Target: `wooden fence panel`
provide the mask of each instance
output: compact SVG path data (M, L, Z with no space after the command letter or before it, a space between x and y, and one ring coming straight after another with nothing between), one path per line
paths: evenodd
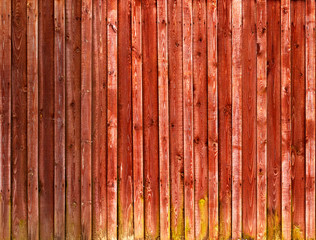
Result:
M315 155L316 81L315 2L310 0L66 0L5 0L0 2L0 239L251 239L316 239Z

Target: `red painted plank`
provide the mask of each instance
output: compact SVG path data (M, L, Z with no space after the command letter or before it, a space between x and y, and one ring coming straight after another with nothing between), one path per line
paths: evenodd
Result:
M207 84L207 60L206 56L207 51L206 38L206 1L199 0L193 2L193 80L193 102L194 110L193 108L194 120L193 127L194 135L193 133L194 141L194 166L195 182L194 186L195 214L195 239L208 239L208 170L206 166L208 165L207 150L207 97L208 93Z
M155 239L159 238L159 160L158 129L158 72L157 37L157 14L156 1L146 0L142 0L142 14L143 26L142 30L143 58L143 92L144 102L143 106L144 122L144 157L145 205L145 238L150 239Z
M92 120L92 49L92 0L83 0L82 3L81 28L81 217L82 239L91 239L92 235L92 189L91 185L92 181L91 175L92 171Z
M27 186L28 210L28 239L39 239L39 211L38 206L39 202L38 193L38 2L33 0L28 0L27 3L27 75L27 85L28 89L27 100L27 146L28 182Z
M92 68L92 136L93 143L92 144L92 177L93 185L92 205L93 203L92 212L93 231L92 239L106 239L107 233L106 227L107 205L107 190L106 185L107 177L106 172L107 160L106 156L107 136L106 125L107 117L106 106L107 77L106 60L107 58L106 53L107 49L106 20L106 4L101 0L98 1L93 1L93 46L92 59L93 63Z
M184 0L182 5L183 11L182 15L183 21L183 96L184 100L183 105L183 116L184 138L184 197L185 201L184 203L185 225L185 238L190 239L194 239L195 226L194 201L194 163L193 140L193 55L192 57L193 51L193 37L192 21L193 23L192 0Z
M208 184L209 214L209 239L218 239L218 221L219 215L218 192L218 87L217 68L218 68L217 57L217 0L208 0L207 3L207 42L207 63L208 93L208 166L209 170L208 175L209 186Z
M1 196L0 201L0 239L10 239L11 229L11 83L11 12L11 1L4 1L0 3L0 14L1 18L0 23L0 90L1 97L0 104L0 137L1 135L0 150L1 157L0 166L0 174L1 178L0 189Z
M54 2L52 1L39 1L39 203L40 225L40 239L53 239L54 231L54 17Z
M303 239L305 236L305 150L305 74L305 48L304 44L305 32L305 1L291 1L291 58L292 96L292 177L292 239Z
M107 214L107 235L108 239L117 239L117 132L118 128L117 121L117 92L118 88L117 73L117 1L108 1L107 4Z
M133 175L132 136L132 87L131 64L132 57L131 46L131 0L118 0L118 46L120 46L118 49L118 124L118 173L119 180L118 199L118 239L128 239L134 237L133 216Z
M305 69L306 73L305 108L305 124L306 128L305 130L306 138L305 144L306 153L305 151L306 163L305 162L306 170L306 180L305 184L306 204L305 210L306 214L306 239L311 239L315 238L316 234L315 229L315 187L315 1L307 0L305 8L306 18L305 16L306 23L305 27L306 31L305 48Z
M268 128L268 142L267 144L268 170L267 174L268 178L268 201L267 209L268 240L269 239L281 238L281 167L281 148L280 109L281 100L280 93L280 81L281 83L280 74L280 35L280 1L275 1L269 0L267 3L267 19L268 23L267 34L267 48L268 46L267 57L268 99L268 120L267 124Z
M231 73L232 60L231 56L232 50L232 42L231 35L232 25L231 21L232 9L232 4L231 0L218 1L218 107L219 114L218 118L219 130L219 195L219 238L224 239L231 238L232 230L231 228L232 224L232 208L231 204L232 198L231 199L232 192L231 187L232 157L232 94L231 90L232 85L231 80L232 71Z
M134 193L134 232L136 240L144 238L144 203L146 199L144 201L144 192L143 188L144 184L143 179L144 174L143 169L144 169L143 146L143 98L142 61L142 2L138 0L132 0L132 49L132 87L133 131L133 175L134 183L133 181Z
M54 165L54 238L61 239L65 239L65 90L65 19L65 4L64 0L54 1L54 17L55 23L54 40L54 65L55 103L54 108L55 106L54 137L54 156L55 160Z
M282 192L281 196L282 200L282 224L282 238L285 240L291 239L291 55L290 51L291 47L290 4L290 0L281 0L281 132L282 140L281 138L282 178Z
M12 156L12 232L12 238L19 239L27 238L27 155L27 76L27 66L26 62L27 58L27 41L26 36L27 18L26 1L14 0L12 4L12 70L11 74L12 78L12 138L11 140L12 146L11 152Z
M182 63L183 54L182 37L182 1L172 0L168 2L168 40L169 62L169 103L170 149L170 170L171 178L170 182L171 200L171 239L180 239L184 237L184 194L183 179L184 175L183 146L184 141L183 136L183 85L182 78L183 74Z
M168 80L168 52L167 19L167 0L157 1L157 25L158 33L157 31L158 65L158 97L159 119L159 164L160 190L159 194L160 198L160 239L165 240L170 238L170 178L169 173L170 169L169 162L169 115Z
M242 234L243 238L252 239L256 238L256 208L256 189L257 185L256 180L257 176L256 175L256 130L257 126L256 105L256 49L257 45L256 40L256 13L256 1L252 0L250 1L243 1L243 15L242 42L243 46L242 61L242 74L243 78L242 83L243 88L242 91L242 103L243 107L242 112L243 116L242 127L242 147L243 145L242 162L243 169L242 176L242 217L243 215L242 224Z
M65 28L66 40L65 44L66 58L66 129L66 179L67 183L66 194L66 239L76 239L80 238L81 231L80 214L80 193L81 185L80 187L81 152L80 147L81 143L80 130L80 107L81 75L81 33L81 2L74 0L66 0L65 6L66 10L66 24Z
M267 30L267 0L259 0L257 3L257 211L257 240L266 239L267 233L267 211L266 213L267 205L267 99Z
M241 238L242 234L242 1L234 0L232 2L232 73L232 160L233 158L232 167L232 238L235 239Z

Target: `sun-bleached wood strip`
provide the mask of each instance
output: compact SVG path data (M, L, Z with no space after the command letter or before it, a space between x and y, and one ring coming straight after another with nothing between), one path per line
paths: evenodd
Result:
M183 66L183 99L184 129L184 195L185 203L184 207L185 223L185 239L194 239L194 228L195 224L194 219L194 166L193 143L193 76L192 69L193 71L192 52L192 24L191 24L193 20L192 15L192 0L184 0L182 5L183 11L182 15L183 19Z
M142 77L142 4L140 0L132 0L132 8L131 12L132 16L132 25L131 29L132 33L132 90L133 128L133 175L134 183L133 181L134 197L134 231L135 239L140 239L144 238L144 206L143 175L144 177L143 168L144 161L143 154L143 96L142 84L143 86Z
M235 239L241 238L242 234L242 164L242 1L238 0L232 0L232 160L233 158L232 165L232 238Z
M217 12L217 0L207 0L207 64L208 98L208 169L208 182L209 216L209 239L218 240L218 219L219 215L218 194L218 95L217 91L218 87L217 78Z
M305 25L306 34L305 45L306 43L305 56L306 86L305 95L306 93L305 100L305 132L306 136L305 137L306 141L305 150L306 163L305 164L306 170L305 174L306 174L305 190L306 198L306 206L305 210L306 214L306 239L311 239L315 238L316 234L315 229L315 106L315 38L315 1L307 0L305 8L306 13L305 18L306 22Z
M167 0L159 0L157 3L157 20L158 24L157 28L158 54L158 96L159 126L159 167L160 189L160 240L166 240L170 239L170 178L169 173L170 169L169 162L169 115L168 82L168 39L167 32L168 34L167 13Z
M0 239L10 239L11 229L11 0L0 2L0 92L1 96L0 101L0 135L1 139L0 144L0 153L1 157L0 164L0 174L1 178L0 189L1 194L0 207Z
M267 229L266 221L267 217L266 211L267 205L267 63L266 65L267 59L267 17L266 0L258 0L257 3L257 240L266 239Z
M251 0L247 1L243 1L243 8L242 47L243 51L242 52L242 114L243 118L242 125L242 144L243 148L242 157L242 190L242 238L255 239L256 237L256 226L257 228L256 219L257 203L256 196L257 184L256 180L257 176L256 157L256 130L257 126L256 105L256 51L257 44L256 39L256 0Z
M106 66L107 58L106 54L107 48L106 21L105 21L107 12L106 9L106 3L101 0L93 1L93 19L92 26L93 32L92 73L92 141L92 179L93 183L92 196L92 225L92 239L106 239L107 235L106 223L107 209L107 198L106 194L107 190L106 186L107 176L107 163L106 150L107 142L106 135L107 131L106 126L107 114L106 110L107 104L106 88L107 80L107 70Z
M38 2L35 0L28 0L27 3L27 85L28 89L27 102L27 142L28 182L27 186L28 196L28 239L39 239L39 230L38 187Z
M107 239L112 240L117 239L117 111L118 82L117 79L117 15L117 1L108 0L107 3L107 214Z
M54 1L54 30L54 77L55 91L54 95L55 99L54 110L55 114L54 129L54 201L54 237L58 239L65 239L65 0L60 0L58 1Z
M12 229L11 238L16 239L27 239L27 209L27 135L27 62L27 41L26 37L27 19L27 2L22 0L12 0L12 70L11 74L12 80L12 137L11 141L12 147L11 151L12 157L12 200L12 215L11 219Z
M81 217L82 239L91 239L92 235L92 180L91 176L92 154L92 63L92 0L83 0L82 3L81 28L81 205L80 203L81 211Z
M170 179L171 195L171 239L179 239L184 238L185 231L184 226L184 189L183 172L184 168L183 153L183 83L182 75L183 75L182 61L183 55L182 32L182 2L177 0L170 0L168 3L168 30L169 72L169 120L170 132L169 130L170 138L170 173L171 181Z

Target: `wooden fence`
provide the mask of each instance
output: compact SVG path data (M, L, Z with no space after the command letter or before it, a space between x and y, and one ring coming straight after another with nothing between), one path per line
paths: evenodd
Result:
M315 195L315 150L316 120L315 83L316 69L315 0L79 0L0 0L0 11L0 239L230 239L315 239Z

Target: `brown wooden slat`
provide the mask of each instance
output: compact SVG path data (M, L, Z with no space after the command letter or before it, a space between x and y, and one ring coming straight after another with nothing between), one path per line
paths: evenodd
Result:
M93 183L92 196L92 218L93 228L92 239L106 239L107 235L106 223L107 209L107 190L106 186L107 176L106 172L107 168L106 148L107 144L107 128L106 130L107 113L106 109L107 105L107 98L106 94L107 88L107 73L106 64L107 58L106 54L107 48L106 21L105 21L107 14L106 4L101 0L97 1L93 1L93 46L92 59L93 63L92 68L92 138L92 179Z
M242 1L234 0L232 2L232 73L232 160L233 158L232 167L232 238L235 239L241 238L242 234Z
M27 86L28 90L27 97L27 168L28 178L27 182L28 216L28 239L39 239L39 211L38 206L39 202L38 191L38 2L33 0L28 0L27 3L27 76Z
M267 235L267 211L266 213L267 205L267 136L267 0L257 1L257 211L257 240L265 239Z
M82 233L81 235L83 239L91 239L92 235L92 189L91 185L92 181L91 174L92 176L92 103L92 29L92 0L83 0L82 3L81 28L81 225Z
M281 142L282 174L282 213L281 211L282 217L282 238L285 240L291 239L291 51L291 46L290 11L290 0L281 0L281 135L282 137Z
M11 158L11 87L12 83L11 78L11 7L11 1L4 1L0 3L0 44L0 93L1 97L0 104L0 137L1 135L0 150L1 157L0 166L0 173L1 179L0 190L1 194L0 207L0 239L10 239L11 229L11 165L12 167Z
M117 142L117 132L118 128L117 123L117 104L118 88L117 73L118 75L117 66L117 1L107 1L107 214L107 235L108 239L117 239Z
M158 98L159 120L159 161L160 195L160 239L165 240L170 238L170 178L169 173L170 169L169 160L169 109L168 86L168 58L167 13L167 0L157 1L157 25L158 33L157 31L158 65Z
M232 44L231 33L232 25L231 20L232 8L232 4L231 0L225 0L221 1L218 1L218 74L218 107L219 114L218 118L219 132L218 136L219 138L219 239L225 239L230 238L232 234L232 217L231 219L232 212L231 199L232 192L231 187L232 157L232 91L231 73L232 60L231 56L232 50Z
M170 174L171 179L170 181L171 203L171 239L180 239L184 237L184 200L183 173L184 169L183 152L183 86L182 78L183 74L182 63L183 54L182 37L182 1L172 0L168 2L168 27L169 77L169 109L170 157Z
M12 137L11 141L12 145L11 151L12 157L12 221L12 238L19 239L27 238L27 166L27 70L26 62L27 58L27 41L26 36L27 18L26 1L18 0L14 0L12 3L12 70L11 74L12 78Z
M81 106L81 57L81 2L76 0L66 0L65 5L66 22L65 26L66 42L65 40L66 64L65 68L66 74L66 150L66 180L67 184L66 193L66 239L76 239L80 238L81 231L80 210L80 192L81 188L80 184L81 154L80 112Z
M305 20L305 1L291 1L291 64L292 104L292 148L291 152L292 156L292 194L293 192L292 201L292 239L303 239L305 236L305 91L305 45L304 41L305 35L305 26L304 28Z
M306 23L305 27L306 31L305 48L305 69L306 73L305 108L305 135L306 133L305 142L305 154L306 180L305 184L306 204L305 210L306 218L306 233L305 238L310 239L315 238L316 234L315 229L315 193L315 137L315 90L315 39L315 1L306 0L305 10L305 19Z

